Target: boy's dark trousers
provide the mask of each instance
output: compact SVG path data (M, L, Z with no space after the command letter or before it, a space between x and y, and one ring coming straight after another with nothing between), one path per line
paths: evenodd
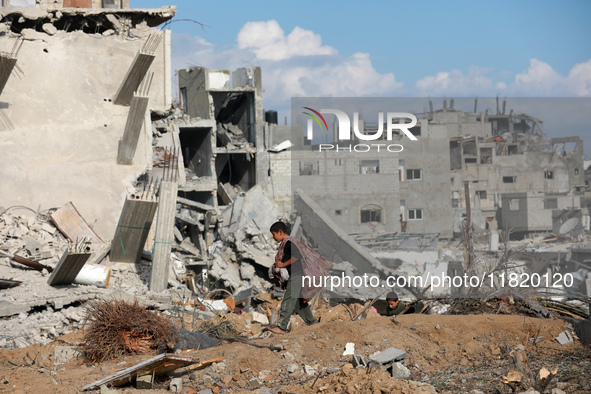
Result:
M317 321L313 315L308 303L304 302L302 298L300 298L302 285L302 275L297 275L292 277L287 281L287 285L282 303L281 304L279 322L279 326L282 330L286 331L290 321L290 317L295 309L307 325L315 324Z

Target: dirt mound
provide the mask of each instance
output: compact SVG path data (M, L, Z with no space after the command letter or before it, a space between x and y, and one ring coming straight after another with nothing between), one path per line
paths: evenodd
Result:
M223 361L202 370L182 374L184 390L210 388L216 393L227 392L246 392L263 388L292 393L332 392L395 392L410 393L431 392L430 385L440 393L466 393L474 389L489 393L510 391L502 384L502 376L512 369L509 353L519 344L525 348L533 370L543 367L553 370L558 367L558 375L548 388L559 387L568 393L591 393L591 353L576 340L572 346L562 346L553 338L567 329L562 319L540 319L507 315L448 316L434 315L404 315L399 317L400 325L393 324L388 317L373 317L359 321L330 321L307 327L297 326L289 334L248 341L261 345L282 345L285 350L277 352L240 343L229 343L216 347L183 353L203 361L222 356ZM156 353L139 356L127 356L101 364L84 364L81 359L74 358L65 364L54 365L56 346L81 343L82 331L59 338L61 342L15 350L0 352L0 389L20 390L26 392L74 392L85 385L152 357ZM355 353L367 357L393 346L407 352L407 366L412 374L410 380L428 384L423 386L407 381L400 381L390 378L379 369L351 369L351 356L342 356L344 345L349 342L355 343ZM165 390L171 377L162 376L156 380L155 388ZM544 337L534 345L529 339L535 337Z

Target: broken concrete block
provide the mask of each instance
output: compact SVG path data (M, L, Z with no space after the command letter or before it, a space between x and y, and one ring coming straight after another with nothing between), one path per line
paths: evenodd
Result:
M80 355L80 352L76 350L76 348L69 346L56 346L54 356L54 365L61 365L66 363L71 360L71 359Z
M252 311L254 312L251 312L252 316L252 321L257 322L264 325L269 324L269 322L267 316L261 313L256 312Z
M153 387L153 376L150 372L150 374L142 375L143 376L138 376L136 380L136 388L139 389L152 389Z
M377 364L381 365L391 363L401 362L405 362L407 356L406 352L396 348L392 347L373 355L368 359Z
M392 365L391 377L397 379L409 379L411 375L410 370L405 366L401 363L397 362Z
M559 336L555 338L561 345L573 345L574 343L574 339L571 334L567 331L563 331L563 332L559 334Z
M298 371L298 365L296 364L291 364L286 368L287 372L292 373L294 373L297 369Z
M175 393L180 393L182 389L182 378L173 378L170 383L170 391L171 391Z
M287 352L286 351L283 355L284 358L289 361L292 362L296 359L295 358L291 353Z
M363 356L359 355L353 355L352 362L353 367L356 368L366 368L367 366L367 362L365 358Z
M240 266L240 276L245 280L252 280L255 275L255 268L251 264L243 262Z
M314 376L318 373L317 372L312 366L308 365L304 365L304 373L308 376Z
M57 28L50 23L46 23L42 25L42 28L47 34L52 36L53 35L57 33Z
M100 394L119 394L119 391L113 389L109 389L106 385L102 385L100 388Z

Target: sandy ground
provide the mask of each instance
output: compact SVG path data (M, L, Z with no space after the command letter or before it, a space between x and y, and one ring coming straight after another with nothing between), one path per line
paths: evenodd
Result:
M183 393L194 393L209 387L215 393L265 392L282 393L384 393L388 392L411 393L466 393L476 389L486 393L508 393L512 391L502 384L501 376L512 369L508 354L518 343L525 347L533 371L545 367L551 370L558 367L559 372L548 388L559 388L568 393L591 393L591 352L577 341L571 346L561 346L554 338L565 329L565 321L558 319L538 319L512 315L481 315L459 316L435 315L406 315L398 317L401 325L394 324L389 318L375 315L360 321L326 321L310 327L299 326L285 335L274 335L251 342L266 345L284 345L285 351L275 352L239 343L228 343L218 347L183 353L195 357L202 361L222 356L223 362L196 372L176 374L183 379ZM27 348L0 352L0 392L75 393L88 384L154 356L157 353L124 357L98 365L85 364L83 360L75 358L65 364L54 366L54 347L79 344L83 332L79 330L46 345L34 345ZM355 370L350 366L351 356L341 356L346 342L355 342L355 353L368 356L392 346L408 352L407 365L411 371L411 380L424 384L392 379L376 368ZM156 381L154 393L167 391L171 376L160 376ZM307 376L300 369L307 364L320 372L320 376ZM121 392L137 392L132 385L117 388ZM285 369L292 363L299 365L297 372L289 373ZM543 336L542 341L534 345L528 339L537 336ZM340 368L339 372L328 374L328 368ZM325 320L331 320L327 312Z

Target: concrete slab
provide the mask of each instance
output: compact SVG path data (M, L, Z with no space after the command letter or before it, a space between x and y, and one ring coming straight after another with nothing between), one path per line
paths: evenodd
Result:
M405 351L392 347L391 347L377 354L370 356L369 359L370 361L380 365L391 363L401 362L405 362L407 355Z

